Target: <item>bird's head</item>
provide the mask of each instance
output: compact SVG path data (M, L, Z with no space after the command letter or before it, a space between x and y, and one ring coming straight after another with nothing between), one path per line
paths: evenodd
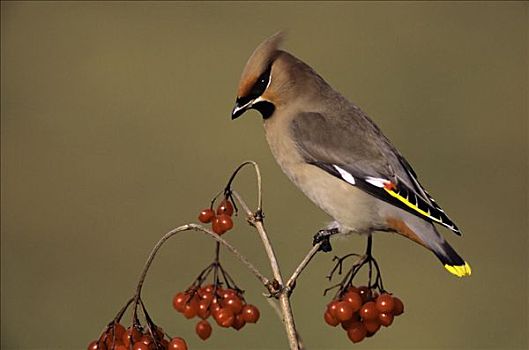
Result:
M243 71L238 87L236 103L232 111L232 119L236 119L249 109L254 109L259 111L262 115L264 119L270 118L288 95L288 88L291 84L292 80L290 76L290 72L287 66L287 57L294 57L278 49L282 41L284 36L282 32L280 32L267 39L258 46L250 57Z

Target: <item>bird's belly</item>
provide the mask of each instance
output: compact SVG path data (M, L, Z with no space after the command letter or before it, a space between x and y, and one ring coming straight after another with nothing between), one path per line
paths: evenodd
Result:
M351 185L329 174L316 166L305 163L291 138L285 135L285 128L280 128L273 123L268 122L266 130L266 137L273 155L283 171L290 179L297 186L318 206L337 221L345 231L350 231L360 233L369 233L384 225L380 222L379 209L379 200Z
M369 233L376 229L380 225L378 200L357 188L329 174L315 166L303 163L282 168L291 180L317 205L339 223L344 231L350 231L358 233Z

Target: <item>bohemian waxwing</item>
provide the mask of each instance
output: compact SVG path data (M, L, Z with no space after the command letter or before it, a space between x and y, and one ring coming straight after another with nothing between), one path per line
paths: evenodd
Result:
M256 109L262 114L267 141L274 156L285 174L317 205L336 220L322 233L355 233L371 235L375 231L396 232L420 244L433 252L449 272L459 277L471 275L471 268L454 250L437 231L433 224L440 224L460 236L460 231L419 182L411 166L363 111L336 91L308 65L292 55L278 48L283 36L279 32L259 45L249 59L242 74L238 88L236 104L232 112L232 119L239 117L248 109ZM322 244L323 250L330 250L330 244Z

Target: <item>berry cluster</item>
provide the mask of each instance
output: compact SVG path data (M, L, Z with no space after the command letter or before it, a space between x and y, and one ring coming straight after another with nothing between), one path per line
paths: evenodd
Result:
M365 286L358 287L350 286L338 297L330 302L327 306L324 316L325 322L331 326L336 327L339 323L347 333L350 340L355 343L362 341L366 337L371 337L383 326L387 327L391 325L395 316L401 315L404 311L404 305L400 299L384 292L380 295L372 288Z
M113 321L108 326L99 339L92 341L88 346L88 350L177 350L187 350L187 344L183 338L175 337L170 340L162 329L155 326L144 331L140 325L132 326L127 329L117 321Z
M233 228L233 222L231 216L233 215L234 209L233 205L229 199L225 198L218 206L216 212L210 207L205 209L201 211L198 218L200 222L205 223L212 223L212 231L219 235L221 235L225 233Z
M175 295L173 299L173 307L188 319L196 317L201 319L196 325L195 330L197 335L203 340L209 339L213 329L207 319L211 316L220 327L227 328L231 327L238 330L244 327L246 323L256 323L260 315L258 308L250 304L246 304L241 291L237 289L228 288L224 289L217 285L210 284L199 288L193 287L184 292L180 292Z

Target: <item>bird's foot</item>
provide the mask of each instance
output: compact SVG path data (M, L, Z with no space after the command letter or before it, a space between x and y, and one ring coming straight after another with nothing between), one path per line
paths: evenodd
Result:
M313 240L313 245L321 244L320 245L319 251L328 252L332 251L332 247L330 243L330 238L331 236L339 233L339 230L336 228L333 228L329 229L324 229L319 231L314 235Z

